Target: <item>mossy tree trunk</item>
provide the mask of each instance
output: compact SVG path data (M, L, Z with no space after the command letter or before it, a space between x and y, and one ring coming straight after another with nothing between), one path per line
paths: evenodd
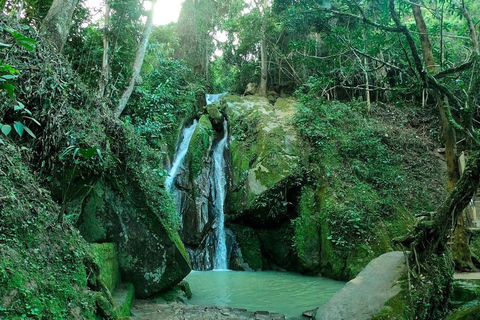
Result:
M445 153L447 168L448 191L451 193L460 177L460 172L458 164L456 142L456 134L455 130L450 124L442 104L445 103L442 99L437 99L443 131L443 135L445 146ZM466 220L464 215L460 215L457 224L453 233L453 244L452 249L456 268L465 271L473 269L473 265L470 252L469 245L470 236L466 229ZM427 27L421 9L419 0L413 0L411 4L413 14L419 34L425 66L428 72L433 73L437 71L436 65L429 36Z
M45 38L49 40L58 51L61 52L67 40L71 25L74 11L80 0L54 0L41 26L41 30Z

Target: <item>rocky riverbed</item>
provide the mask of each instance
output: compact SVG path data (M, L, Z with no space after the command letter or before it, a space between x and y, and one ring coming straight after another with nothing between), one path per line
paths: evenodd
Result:
M137 320L221 320L225 319L252 320L285 320L286 317L277 313L270 313L266 311L262 311L250 312L245 309L225 307L220 307L210 306L206 307L202 306L187 305L182 303L159 303L149 300L137 300L132 310L132 319Z

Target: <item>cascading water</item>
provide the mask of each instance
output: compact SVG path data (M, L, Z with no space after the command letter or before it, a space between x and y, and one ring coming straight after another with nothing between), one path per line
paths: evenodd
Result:
M224 270L228 268L227 259L227 251L225 230L224 223L224 206L226 194L226 172L225 151L227 147L228 137L228 127L226 119L224 122L224 137L218 143L214 149L213 156L213 169L214 199L214 205L216 209L216 220L215 239L216 237L214 260L214 270Z
M174 180L177 175L179 170L182 166L187 153L190 141L196 128L198 124L197 120L193 120L195 121L190 126L185 128L182 135L181 142L174 157L174 161L172 166L165 181L166 188L169 192L173 192L173 184Z

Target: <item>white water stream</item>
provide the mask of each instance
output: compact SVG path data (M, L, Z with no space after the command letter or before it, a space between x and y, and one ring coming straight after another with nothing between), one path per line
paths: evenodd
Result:
M217 222L215 231L216 239L214 261L214 270L224 270L228 269L227 260L227 252L225 231L224 224L224 206L226 194L226 170L225 151L227 147L228 135L228 126L227 121L224 121L224 137L218 143L214 149L213 156L213 171L214 188L215 192L214 197L214 205L217 210Z
M179 170L182 166L187 153L190 141L196 128L198 124L197 120L194 120L193 124L183 130L182 139L180 144L174 157L174 161L166 179L165 180L165 184L167 191L172 192L173 190L173 186L174 180L177 175Z

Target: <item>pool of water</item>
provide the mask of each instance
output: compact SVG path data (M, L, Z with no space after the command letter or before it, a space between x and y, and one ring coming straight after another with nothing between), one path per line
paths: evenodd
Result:
M338 291L346 283L319 277L310 277L292 273L267 271L263 272L216 271L192 271L186 278L190 285L194 296L188 302L195 305L210 306L225 306L248 309L250 311L266 311L280 313L289 318L298 317L305 311L313 309L322 305Z

